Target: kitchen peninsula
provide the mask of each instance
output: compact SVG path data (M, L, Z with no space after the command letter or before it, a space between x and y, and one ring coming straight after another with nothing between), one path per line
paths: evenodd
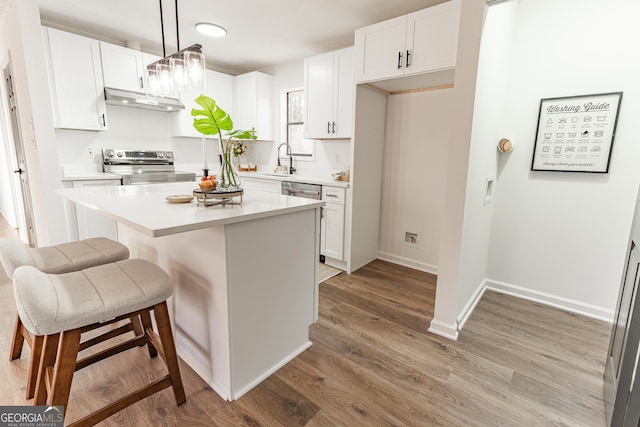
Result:
M159 265L173 277L176 291L169 302L179 356L220 395L227 400L237 399L311 345L308 338L309 326L316 320L318 301L317 265L319 246L320 209L324 202L246 189L242 204L209 206L195 203L168 203L165 196L189 194L198 186L194 182L64 189L56 190L64 198L112 218L117 224L118 240L130 248L131 256L146 259Z

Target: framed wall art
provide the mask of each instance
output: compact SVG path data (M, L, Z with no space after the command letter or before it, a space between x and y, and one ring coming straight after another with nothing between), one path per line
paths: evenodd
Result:
M536 171L558 171L604 173L608 172L612 148L622 96L622 92L541 99L531 170Z

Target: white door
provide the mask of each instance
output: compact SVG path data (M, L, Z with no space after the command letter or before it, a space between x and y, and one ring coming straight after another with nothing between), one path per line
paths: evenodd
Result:
M638 294L640 277L640 250L638 246L640 242L640 206L636 202L636 212L629 245L629 251L626 263L626 270L624 274L618 299L618 303L614 319L609 349L605 365L604 381L605 403L607 421L610 426L637 427L640 423L640 385L635 381L640 379L637 370L640 353L640 294Z
M405 60L405 75L450 68L455 67L456 62L459 26L460 6L459 0L453 0L408 15L407 24Z
M333 110L334 100L334 52L305 59L304 64L305 92L304 90L305 101L304 134L305 138L314 138L321 139L330 137L332 133Z
M332 203L327 203L323 209L323 216L321 224L321 233L322 237L321 244L321 254L339 260L343 260L344 248L343 239L344 241L344 206Z
M100 49L104 82L104 86L107 87L140 92L144 91L144 85L143 78L144 74L142 52L132 49L103 42L100 42Z
M356 77L358 83L400 76L404 74L406 26L408 16L405 15L357 30L355 34L356 67Z
M50 66L50 81L52 88L52 95L54 106L54 126L61 128L99 131L108 129L107 122L99 41L49 28L44 28L44 34L48 41Z
M353 48L348 48L335 53L334 66L334 78L335 82L334 97L334 115L336 124L334 138L351 138L353 116L354 94L354 53Z
M75 204L77 224L78 236L79 240L95 237L106 237L117 241L117 231L116 222L112 219L100 213L82 206ZM99 187L110 186L120 186L120 180L88 180L86 181L73 181L73 188Z
M7 101L7 108L10 124L10 129L9 138L13 143L13 151L15 155L15 168L14 172L18 178L17 190L14 185L14 198L18 221L19 234L22 241L33 247L37 246L37 241L34 226L33 213L28 178L27 168L25 159L20 131L18 108L12 80L11 67L10 63L3 68L3 77L5 81L5 86L4 97Z

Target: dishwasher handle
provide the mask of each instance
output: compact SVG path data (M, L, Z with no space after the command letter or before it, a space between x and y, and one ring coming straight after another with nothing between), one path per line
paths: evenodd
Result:
M320 196L320 192L318 191L303 190L299 189L289 188L289 189L285 190L293 195L300 194L302 194L316 196Z

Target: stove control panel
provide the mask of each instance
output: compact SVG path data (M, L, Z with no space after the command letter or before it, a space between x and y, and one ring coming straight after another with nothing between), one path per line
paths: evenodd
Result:
M144 150L107 149L102 150L104 164L173 164L173 153L170 151Z

